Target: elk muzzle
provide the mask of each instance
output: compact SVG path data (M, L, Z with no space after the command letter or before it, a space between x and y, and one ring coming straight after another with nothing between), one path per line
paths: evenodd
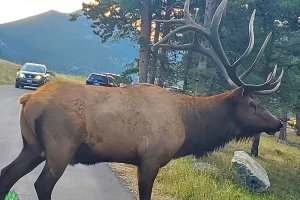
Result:
M273 135L277 132L280 131L283 126L283 123L279 120L278 119L279 122L276 128L272 129L271 127L268 131L265 132L269 135Z

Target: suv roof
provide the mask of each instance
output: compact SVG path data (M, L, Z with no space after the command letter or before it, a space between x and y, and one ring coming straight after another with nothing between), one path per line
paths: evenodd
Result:
M46 69L46 65L37 63L26 62L24 65L31 65L45 67Z
M97 75L101 76L105 76L107 75L96 73L92 73L89 75Z
M106 75L114 77L120 77L120 75L119 74L109 73L103 73Z
M114 79L114 77L110 75L106 74L98 73L92 73L88 76L95 75L106 77L109 77Z

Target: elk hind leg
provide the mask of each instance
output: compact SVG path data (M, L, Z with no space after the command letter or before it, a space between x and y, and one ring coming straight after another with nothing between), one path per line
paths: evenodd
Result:
M7 166L1 170L0 183L0 200L4 200L4 199L6 195L16 182L21 178L30 172L35 168L42 162L45 160L39 153L35 151L26 143L25 143L23 148L22 150L16 159Z
M71 159L74 153L74 148L72 148L70 143L65 141L63 144L63 142L59 142L54 145L49 146L49 148L47 148L46 155L47 159L44 167L41 173L35 183L34 186L39 200L51 200L52 191L53 191L55 185L60 178L63 174Z

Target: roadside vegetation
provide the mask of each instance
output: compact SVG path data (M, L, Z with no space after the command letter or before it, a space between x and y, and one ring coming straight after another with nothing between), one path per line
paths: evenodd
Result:
M0 60L0 84L13 84L15 80L17 69L21 66L19 65L14 63L1 59Z
M259 149L259 157L255 159L267 170L271 185L268 192L261 194L252 194L234 181L234 177L230 172L230 166L234 151L243 150L250 154L251 142L245 142L241 143L231 142L222 149L211 154L207 157L201 159L197 159L193 157L186 157L171 161L170 163L161 169L154 184L153 195L154 200L244 200L296 200L300 199L300 180L299 176L300 172L300 139L293 130L289 127L286 142L278 139L278 133L273 136L262 134ZM113 163L109 164L119 177L123 178L128 184L129 189L138 197L138 193L136 171L136 167L129 165ZM14 84L16 72L20 65L16 64L0 59L0 84ZM52 80L81 82L84 83L86 77L53 73ZM217 168L218 170L195 168L194 165L197 162L203 162L208 163Z
M251 142L245 142L241 143L231 142L222 149L211 154L207 157L201 159L197 159L193 157L186 157L171 161L170 163L161 169L154 184L153 193L156 200L174 199L179 200L271 200L296 200L300 199L300 180L299 176L300 172L300 147L294 147L282 142L278 138L278 133L274 136L269 136L265 134L261 136L259 157L254 159L266 169L270 180L271 185L268 192L260 194L253 194L235 182L233 175L230 171L231 160L235 151L242 150L250 154L251 148ZM119 176L127 180L129 188L137 195L138 193L136 175L136 167L130 165L120 164L111 164L112 168L117 171ZM194 165L197 162L204 162L210 164L218 169L217 171L207 168L195 168ZM299 137L295 136L295 132L290 132L287 137L289 142L294 142L300 144Z

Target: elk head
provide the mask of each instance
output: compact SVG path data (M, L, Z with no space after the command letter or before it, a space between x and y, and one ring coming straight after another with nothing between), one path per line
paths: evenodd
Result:
M241 132L247 135L251 135L256 133L265 132L269 134L275 134L282 126L281 121L274 116L265 108L252 98L252 94L263 95L271 94L278 90L283 76L283 70L277 79L275 78L277 69L277 65L275 65L274 70L268 76L266 80L263 84L256 85L244 83L242 79L249 75L262 55L272 33L269 33L264 42L259 52L254 61L245 72L238 76L236 73L236 69L241 65L243 60L249 55L253 48L254 44L254 37L253 24L256 10L253 11L249 25L249 45L243 54L232 65L229 61L224 51L220 40L218 31L221 19L227 4L227 0L221 2L213 16L210 27L206 28L196 23L189 14L189 6L190 0L186 0L184 7L184 16L182 19L160 20L156 20L156 22L174 24L184 24L180 26L172 31L154 45L153 48L163 48L173 50L191 50L205 55L210 58L219 69L226 80L234 89L225 101L229 102L228 106L235 120L241 128ZM167 41L178 32L184 30L189 30L194 32L193 42L189 44L178 45L168 44L164 43ZM200 41L201 37L205 37L209 41L211 48L204 47Z

